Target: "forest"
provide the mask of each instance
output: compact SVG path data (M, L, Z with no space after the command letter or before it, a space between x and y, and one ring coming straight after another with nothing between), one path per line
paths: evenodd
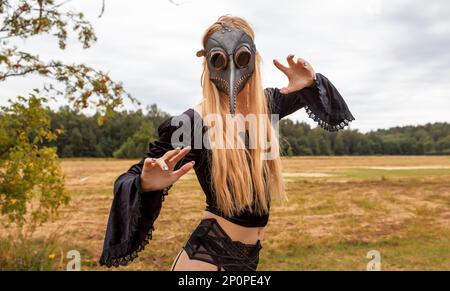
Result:
M450 155L450 124L441 122L416 126L404 126L361 133L356 129L347 129L334 134L317 127L313 128L305 122L295 122L287 118L280 121L280 140L282 155L291 156L303 156L320 155L325 156L342 155ZM148 143L157 138L157 129L159 124L171 116L154 105L150 106L145 110L113 112L103 122L98 122L102 115L98 114L88 116L79 111L63 107L55 112L50 112L52 128L53 130L60 129L61 133L57 140L53 141L49 144L57 147L58 157L101 157L134 158L141 157L148 147Z

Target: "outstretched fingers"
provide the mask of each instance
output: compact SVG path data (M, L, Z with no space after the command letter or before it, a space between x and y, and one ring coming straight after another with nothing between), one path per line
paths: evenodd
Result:
M181 167L181 168L177 170L172 173L173 181L175 181L179 179L184 175L188 173L194 166L195 162L193 161L190 162L185 164Z
M290 69L280 63L278 60L274 59L273 62L276 67L285 74L288 75L288 71Z
M308 64L305 59L302 58L298 58L297 63L300 67L305 67L305 69L308 65Z
M294 67L296 64L296 62L294 60L294 56L293 54L289 54L287 57L287 61L290 67Z
M168 151L160 158L156 160L156 162L163 171L170 171L168 170L172 168L170 166L169 160L175 156L179 153L181 149L180 148L176 148L176 149Z
M175 155L170 158L167 162L169 168L173 169L177 163L181 160L191 151L191 147L189 146L187 146L182 149Z
M152 169L156 167L161 169L162 171L166 171L173 170L177 163L181 160L191 151L191 147L189 146L182 149L179 147L173 150L167 151L162 157L158 158L146 158L144 161L144 170L148 170Z

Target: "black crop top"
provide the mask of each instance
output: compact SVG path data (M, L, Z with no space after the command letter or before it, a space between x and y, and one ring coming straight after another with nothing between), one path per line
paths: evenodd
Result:
M114 196L107 227L103 251L100 261L100 265L114 266L125 265L132 261L151 239L154 223L159 215L167 190L154 191L145 193L141 191L140 176L145 158L151 157L158 158L178 146L191 146L192 150L176 165L175 170L190 161L195 161L194 169L200 184L206 196L206 209L236 224L247 227L261 227L267 225L269 213L260 216L245 210L238 215L230 217L225 216L217 207L211 183L209 150L202 146L194 145L194 132L204 131L202 120L196 110L188 109L181 117L190 122L192 136L179 140L180 144L171 144L172 134L183 125L183 121L177 125L172 125L173 117L163 122L158 129L159 139L150 143L148 152L139 163L132 166L129 170L118 177L114 185ZM304 107L309 116L316 121L323 128L329 131L336 131L343 128L354 119L345 102L337 90L329 80L321 74L317 74L316 85L288 94L283 94L276 88L266 88L265 92L271 114L279 114L280 119Z

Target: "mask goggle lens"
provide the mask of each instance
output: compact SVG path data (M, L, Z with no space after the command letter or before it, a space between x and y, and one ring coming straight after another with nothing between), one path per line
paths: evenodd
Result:
M225 69L227 65L227 59L225 53L220 51L215 51L213 52L212 52L209 59L211 64L214 69L219 71Z
M249 48L245 46L239 48L234 55L234 61L237 67L241 69L247 67L249 64L251 60L252 56Z

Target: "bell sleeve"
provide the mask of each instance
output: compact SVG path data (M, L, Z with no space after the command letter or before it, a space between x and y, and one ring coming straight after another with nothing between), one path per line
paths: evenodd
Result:
M281 93L279 89L275 88L266 88L265 93L269 103L272 114L279 114L280 119L288 115L293 113L301 108L304 108L309 117L318 123L319 126L328 131L334 132L344 128L352 121L355 120L345 101L334 85L322 74L317 73L315 83L313 86L302 89L298 91L285 94Z
M138 257L138 253L143 250L152 238L152 234L154 230L154 224L160 213L164 199L167 194L170 187L157 191L144 192L141 187L140 177L145 159L149 157L158 158L162 156L168 151L174 149L171 143L171 136L173 132L177 127L172 125L169 118L158 127L159 139L154 142L149 144L149 150L139 163L131 166L129 170L118 177L114 184L114 196L107 225L102 255L99 262L101 266L113 267L124 266L128 264ZM192 150L184 159L177 164L175 170L188 162L195 160L195 155Z

